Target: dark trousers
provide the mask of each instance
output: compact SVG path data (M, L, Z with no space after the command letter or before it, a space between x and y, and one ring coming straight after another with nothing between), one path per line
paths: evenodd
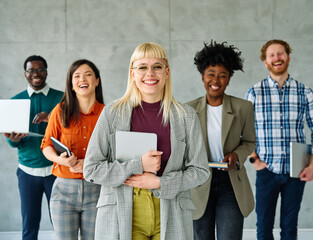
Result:
M240 210L230 181L228 172L213 169L213 174L209 198L205 212L203 216L198 220L193 221L194 231L194 240L215 240L215 226L216 224L217 239L222 240L242 240L243 222L243 216Z
M256 203L257 225L257 236L258 240L274 240L273 231L276 208L279 193L281 198L280 220L281 236L281 240L297 240L297 233L298 215L304 190L305 182L301 181L297 178L290 178L289 174L275 174L266 169L257 171L256 186Z
M42 198L44 192L45 194L49 205L52 187L56 176L51 175L46 177L38 177L30 175L18 168L17 170L18 184L20 195L22 220L23 230L22 232L23 240L37 240L40 223L41 215L41 210Z

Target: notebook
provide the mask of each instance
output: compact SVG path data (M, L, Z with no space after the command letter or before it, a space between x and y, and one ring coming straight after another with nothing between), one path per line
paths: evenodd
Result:
M228 168L228 162L210 162L208 163L209 167L214 168Z
M141 156L147 152L153 150L157 150L157 135L154 133L132 132L133 131L116 131L115 137L116 143L116 159L122 162Z
M43 137L43 135L38 133L30 132L29 133L30 111L30 99L0 99L0 110L1 114L0 121L0 132L3 133L11 133L11 132L28 134L26 135L30 136Z
M305 167L309 165L311 156L310 151L311 145L302 143L294 142L290 142L290 177L297 178L301 172Z

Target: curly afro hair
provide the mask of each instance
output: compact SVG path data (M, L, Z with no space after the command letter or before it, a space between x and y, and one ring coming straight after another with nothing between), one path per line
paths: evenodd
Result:
M227 46L227 42L223 42L220 44L215 41L211 40L210 46L204 42L204 47L201 51L197 52L194 59L194 63L197 67L198 71L202 74L204 74L205 69L210 66L223 65L229 72L231 77L235 70L239 70L243 71L243 63L244 59L240 57L241 53L237 48L232 45Z

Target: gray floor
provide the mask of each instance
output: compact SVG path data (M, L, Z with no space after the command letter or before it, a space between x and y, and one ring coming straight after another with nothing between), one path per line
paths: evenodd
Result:
M0 240L20 240L21 238L21 233L19 232L0 232ZM313 233L313 229L299 229L298 235L298 239L301 240L312 240ZM54 240L54 233L51 231L41 231L39 234L39 240ZM255 230L249 230L245 229L243 235L243 240L254 240L256 239L255 234ZM278 230L274 230L274 235L275 239L280 239Z

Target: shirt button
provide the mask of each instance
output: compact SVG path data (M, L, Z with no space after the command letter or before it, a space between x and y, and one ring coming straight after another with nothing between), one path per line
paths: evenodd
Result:
M86 149L87 148L83 148L84 152ZM283 141L283 140L282 139L282 141Z
M85 139L86 139L86 136L82 137Z
M83 126L84 130L86 127L87 126Z

